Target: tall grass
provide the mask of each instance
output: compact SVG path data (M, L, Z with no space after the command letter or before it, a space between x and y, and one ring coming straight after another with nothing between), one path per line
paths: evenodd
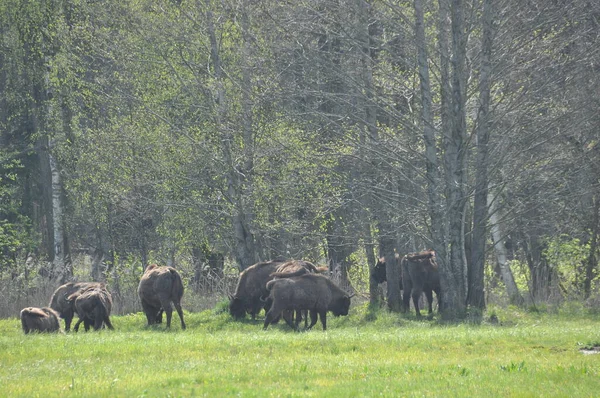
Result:
M350 316L330 319L327 332L322 332L319 325L309 332L294 333L283 323L263 331L260 321L235 322L224 312L222 303L213 310L187 314L188 329L182 332L176 322L169 332L162 327L146 328L143 314L113 317L114 331L51 335L24 335L16 318L0 321L0 395L13 397L86 396L160 397L169 396L432 396L596 396L600 390L600 355L583 355L579 349L600 344L600 317L583 314L574 315L526 313L515 310L494 310L500 323L444 325L432 320L418 320L411 316L401 316L360 306L352 309Z

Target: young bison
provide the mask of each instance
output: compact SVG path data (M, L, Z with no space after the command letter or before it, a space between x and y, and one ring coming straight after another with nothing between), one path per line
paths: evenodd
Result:
M49 307L59 313L60 317L65 320L65 331L69 332L75 310L72 302L68 301L68 297L76 293L92 287L99 287L103 284L95 282L69 282L57 288L53 294L50 302Z
M435 252L431 250L427 250L422 252L409 254L403 257L401 264L402 268L403 290L403 312L409 311L410 299L412 297L417 317L421 316L419 308L419 298L424 291L427 297L429 314L433 312L432 306L433 296L432 291L435 291L439 305L441 300L440 295L440 283L438 266L435 260Z
M138 292L149 326L157 323L161 323L163 309L166 314L167 322L167 328L171 327L172 309L171 303L173 304L180 318L182 329L186 329L181 305L181 301L184 291L182 280L179 274L174 268L166 266L159 266L154 264L147 267L140 281L138 288Z
M68 297L68 301L72 302L76 311L79 316L79 320L74 327L74 331L77 332L81 323L84 323L85 332L89 331L90 326L93 325L94 330L100 330L105 324L110 330L114 330L109 317L112 309L112 297L104 285L97 287L91 287L85 290L75 293Z
M329 278L317 274L310 273L299 276L273 280L267 283L267 288L270 292L270 297L272 305L265 318L263 329L267 329L268 325L285 310L295 311L306 310L310 311L311 323L307 329L313 328L317 321L317 315L319 316L324 330L326 330L326 314L329 310L336 316L347 315L349 311L351 296L338 287ZM297 329L293 323L286 319L290 327Z
M27 334L33 331L44 332L59 332L60 330L59 313L48 307L39 308L35 307L26 307L20 313L20 317L24 333Z
M268 311L268 304L260 299L269 295L266 289L266 283L274 278L270 275L275 272L282 263L281 261L269 261L267 262L260 262L249 267L240 273L234 296L230 296L229 311L232 316L237 319L244 318L248 312L254 320L262 308Z

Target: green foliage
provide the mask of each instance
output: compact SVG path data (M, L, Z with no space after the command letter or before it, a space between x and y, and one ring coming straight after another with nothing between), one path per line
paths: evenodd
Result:
M573 238L566 235L562 235L557 237L546 239L546 248L543 253L548 262L556 271L562 285L567 290L565 293L572 295L577 295L582 291L583 283L585 276L585 263L590 250L589 243L584 244L577 238ZM598 274L594 279L598 281Z

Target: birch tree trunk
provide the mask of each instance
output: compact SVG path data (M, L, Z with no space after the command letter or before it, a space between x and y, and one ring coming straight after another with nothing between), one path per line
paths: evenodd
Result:
M488 198L489 206L490 229L492 238L492 242L496 256L497 262L500 269L501 277L505 285L508 296L511 303L517 305L522 305L524 300L516 284L508 261L507 250L504 243L502 230L497 203L497 198L492 197L490 193Z

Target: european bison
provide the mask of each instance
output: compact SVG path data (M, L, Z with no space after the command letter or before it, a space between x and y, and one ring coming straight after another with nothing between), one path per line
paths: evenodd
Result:
M282 263L277 269L276 272L270 275L275 279L280 278L299 276L308 273L323 273L327 271L328 267L316 267L313 263L302 260L293 260ZM304 316L305 322L305 329L308 324L308 311L296 311L295 322L295 329L298 329L299 324ZM284 311L283 316L287 323L294 322L294 311ZM275 321L273 322L278 322L278 317ZM269 301L269 308L271 303Z
M33 331L44 332L60 332L60 324L59 313L48 307L39 308L35 307L27 307L20 311L20 317L24 333L27 334Z
M386 260L384 256L380 258L379 257L375 266L371 272L371 278L378 284L380 284L387 281ZM400 258L397 253L395 256L395 263L397 267L400 267L400 262L401 262ZM399 279L400 286L400 290L402 290L402 275L400 275L400 281Z
M329 310L336 316L347 315L349 310L351 297L328 278L318 274L309 273L303 275L273 280L267 283L267 288L270 292L270 297L272 305L265 318L263 329L267 329L268 325L284 311L289 310L293 311L304 310L310 311L311 323L307 329L313 328L317 321L317 315L319 316L324 330L326 330L326 314ZM294 324L286 320L291 328L296 329Z
M69 282L57 288L53 294L50 301L49 307L59 313L60 317L65 320L65 331L69 332L75 310L73 304L68 299L69 296L80 291L93 287L99 287L103 284L95 282Z
M425 292L428 302L429 315L433 312L432 306L433 296L432 291L435 291L438 301L438 306L440 303L440 285L438 265L435 260L435 253L432 249L416 253L412 253L404 256L401 262L403 283L403 313L409 309L410 301L410 297L412 296L417 317L421 316L419 308L419 299L422 292Z
M265 284L273 278L271 274L277 271L277 269L282 263L282 261L269 261L267 262L260 262L249 267L240 273L234 296L230 296L229 311L232 316L237 319L244 318L248 312L254 320L262 308L268 309L268 304L260 299L269 295Z
M167 328L170 328L172 315L172 308L171 303L173 303L181 321L181 325L182 329L186 329L181 305L181 301L184 291L182 280L177 270L171 267L152 264L147 267L140 281L138 288L138 293L149 325L151 325L162 322L162 311L166 312L167 322Z
M110 330L114 329L109 317L112 309L112 297L104 285L97 287L91 287L82 291L76 292L67 298L74 306L75 310L79 316L79 320L74 327L74 331L77 332L82 321L83 322L86 333L93 324L94 330L100 330L105 324Z

